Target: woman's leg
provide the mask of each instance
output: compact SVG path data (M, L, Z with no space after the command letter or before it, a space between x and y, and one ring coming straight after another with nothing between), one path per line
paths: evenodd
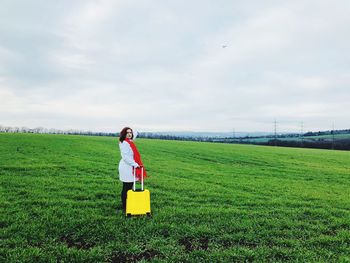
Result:
M121 197L122 205L124 212L126 209L126 205L127 191L132 189L133 185L133 182L123 182L123 188L121 193Z

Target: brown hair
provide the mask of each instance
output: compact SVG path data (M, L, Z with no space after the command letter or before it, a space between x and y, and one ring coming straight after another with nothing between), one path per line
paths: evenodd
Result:
M127 134L127 130L130 129L133 133L133 130L129 127L125 127L125 129L124 127L120 133L120 136L119 141L122 142L125 140ZM132 138L130 139L133 139L134 135L132 133Z

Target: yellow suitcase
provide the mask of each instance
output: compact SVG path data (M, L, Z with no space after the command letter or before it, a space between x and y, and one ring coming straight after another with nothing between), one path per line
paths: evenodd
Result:
M136 189L136 183L135 168L134 171L134 180L133 189L128 191L127 193L126 208L126 215L127 217L131 217L133 215L146 215L150 216L151 214L150 201L150 194L149 190L144 189L143 176L143 166L141 172L142 173L141 178L141 189Z

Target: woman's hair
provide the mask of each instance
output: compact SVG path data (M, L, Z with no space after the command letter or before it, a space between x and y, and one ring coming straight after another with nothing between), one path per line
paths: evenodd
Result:
M125 127L125 129L124 127L120 133L119 140L121 142L122 142L126 139L127 131L128 130L130 129L131 131L133 130L129 127ZM134 135L132 133L132 138L130 139L133 139Z

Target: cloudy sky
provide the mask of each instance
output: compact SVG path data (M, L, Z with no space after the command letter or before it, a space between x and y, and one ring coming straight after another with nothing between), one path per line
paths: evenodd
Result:
M282 1L258 0L202 0L94 1L1 0L0 7L0 125L90 130L95 131L118 131L126 125L142 131L233 131L273 131L273 120L277 119L279 131L299 131L302 121L306 130L331 130L333 121L336 129L350 128L350 0L286 0Z

